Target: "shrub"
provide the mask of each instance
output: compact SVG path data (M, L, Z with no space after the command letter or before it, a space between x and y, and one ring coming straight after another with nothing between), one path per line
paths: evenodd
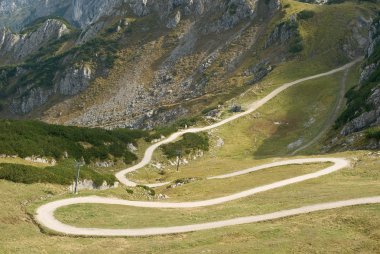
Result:
M373 139L380 140L380 126L376 126L378 127L369 128L371 129L366 130L366 138L369 139Z
M195 125L198 120L198 117L194 117L190 118L186 118L180 119L178 121L171 125L163 127L159 127L155 128L151 134L144 139L148 142L150 142L155 139L160 139L162 135L163 136L168 136L173 133L177 131L178 131L178 129L187 127Z
M184 134L182 139L176 142L168 144L162 146L162 149L165 155L169 158L174 158L179 155L178 153L184 154L188 154L192 151L199 149L199 150L208 151L209 147L209 139L206 133L197 134L193 133L187 133L185 134Z
M305 20L314 17L315 13L313 11L309 10L304 10L300 12L297 15L298 18L301 19Z
M289 48L289 52L293 54L294 54L298 53L302 51L304 47L303 48L302 40L301 36L297 33L296 37L290 42Z

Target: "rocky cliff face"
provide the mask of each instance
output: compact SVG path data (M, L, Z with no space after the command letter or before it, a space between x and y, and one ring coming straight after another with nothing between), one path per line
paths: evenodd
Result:
M99 19L105 16L114 15L119 15L123 13L123 8L116 9L125 1L123 0L96 0L90 1L76 0L72 0L70 5L64 16L68 20L73 22L77 24L82 28L86 28L88 25L96 23Z
M28 56L36 52L50 41L60 39L64 35L69 33L70 29L61 21L52 19L48 19L32 31L29 31L21 34L12 32L8 29L4 28L0 30L0 56L2 64L12 64L19 63L25 59Z
M357 89L359 95L363 96L362 106L352 113L356 116L344 125L341 134L346 136L350 134L373 126L380 125L380 79L379 75L380 63L380 58L378 54L380 50L380 19L378 19L373 22L369 32L369 41L370 43L367 52L365 65L363 65L360 77L359 85ZM364 92L366 89L369 92ZM361 94L360 91L363 91Z
M371 90L369 98L364 102L370 109L362 113L357 117L352 120L345 125L341 132L342 135L346 136L353 133L366 129L370 127L380 125L380 85L379 85Z
M19 88L12 101L10 105L10 111L14 114L19 114L23 115L32 112L33 110L46 104L53 95L68 96L72 96L77 94L81 92L87 88L92 78L92 71L90 67L85 65L81 65L83 66L69 68L61 75L57 77L55 82L55 86L50 88L46 88L35 86L32 84L23 88Z
M31 22L40 17L51 15L62 16L65 12L68 7L68 3L71 1L61 0L32 0L34 1L26 0L0 0L0 27L7 27L14 31L20 31L27 24Z
M380 141L375 138L371 138L366 134L369 129L380 125L380 43L380 19L378 18L373 21L370 29L368 38L369 44L364 62L361 69L360 79L357 86L351 89L347 94L347 107L337 122L338 130L338 135L327 143L325 150L337 150L376 149L380 149Z

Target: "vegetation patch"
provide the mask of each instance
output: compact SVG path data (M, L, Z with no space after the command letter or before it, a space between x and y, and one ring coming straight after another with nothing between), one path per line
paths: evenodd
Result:
M198 120L199 120L198 117L194 117L190 118L186 118L180 119L173 124L167 126L163 126L157 127L145 138L145 141L150 142L156 139L160 139L162 136L166 137L182 128L186 128L195 125Z
M302 11L297 14L297 18L306 20L307 19L313 18L315 14L314 11L308 10L304 10Z
M17 155L23 158L34 155L38 156L51 157L59 160L65 157L79 159L83 157L86 162L90 163L91 161L113 159L118 158L123 159L125 163L130 163L137 159L136 155L128 150L128 144L132 144L137 145L136 140L147 135L144 131L125 129L116 129L111 131L97 128L84 128L69 126L52 125L37 121L20 121L0 120L0 129L0 154L13 155ZM89 144L84 148L83 143Z
M138 185L135 187L141 188L147 191L150 196L154 196L155 194L155 190L147 186L143 185Z
M378 127L369 128L371 129L366 130L366 138L369 139L373 139L380 140L380 126L376 126Z
M208 151L209 149L209 139L207 133L199 133L201 134L193 133L187 133L185 134L184 134L182 139L176 142L168 144L162 146L162 149L165 155L169 158L174 158L177 156L187 154L195 150L199 150Z
M358 86L352 88L348 91L346 95L347 101L347 108L338 119L335 127L338 128L365 112L367 112L373 109L373 106L367 103L368 100L372 93L373 89L376 89L380 87L379 83L380 81L380 68L378 65L375 71L374 71L365 83ZM380 61L380 42L375 47L373 52L370 57L366 60L365 65L378 64ZM380 32L380 28L378 28L375 35L376 37ZM380 18L380 13L374 22L378 22Z
M56 166L52 167L46 167L44 168L27 165L14 164L0 163L0 179L2 179L14 182L27 184L38 183L48 183L66 185L70 185L74 180L76 176L75 162L66 162ZM97 187L102 185L105 180L109 184L113 184L117 179L112 175L104 174L100 174L86 166L81 168L80 175L80 179L85 179L92 180Z

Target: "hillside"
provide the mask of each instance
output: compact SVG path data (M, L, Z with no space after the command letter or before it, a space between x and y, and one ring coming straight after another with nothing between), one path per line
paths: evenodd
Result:
M347 101L347 107L337 121L335 127L336 131L329 135L338 135L332 141L327 144L327 149L341 150L348 149L380 149L380 143L380 82L380 24L379 20L380 16L377 16L372 23L369 32L369 45L366 53L364 62L361 67L360 74L360 78L356 83L356 85L349 90L346 95Z
M368 26L367 13L350 2L339 5L325 6L294 4L291 8L276 1L209 1L201 0L192 2L184 1L175 2L159 1L148 2L132 1L123 2L115 0L107 4L102 1L93 1L90 7L75 1L63 10L50 4L43 9L51 16L50 20L33 21L30 26L25 24L20 35L4 31L6 36L14 38L22 37L6 56L13 61L3 61L0 91L2 116L16 118L38 118L51 123L110 128L120 127L149 128L199 113L203 109L216 106L244 91L259 81L276 68L289 63L302 63L312 57L325 65L338 64L363 54L368 41L364 33ZM65 35L53 36L50 31L45 42L37 43L31 38L43 38L39 31L54 19L54 15L59 15L73 26L68 30L64 22ZM307 34L313 30L309 24L318 21L322 27L314 32L328 39L318 48ZM337 13L337 25L344 25L339 34L325 28L333 12ZM300 13L303 8L310 9L311 16ZM4 41L2 48L11 48L8 41ZM328 59L323 59L327 49L331 50ZM41 46L35 49L28 47L28 43ZM20 1L20 11L26 2ZM98 8L102 13L90 13ZM18 47L24 50L21 58ZM33 8L40 9L37 1ZM14 62L16 54L19 60ZM35 18L43 15L37 13Z

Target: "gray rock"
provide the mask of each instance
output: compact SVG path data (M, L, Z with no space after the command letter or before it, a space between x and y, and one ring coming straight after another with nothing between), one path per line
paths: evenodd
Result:
M175 28L179 23L181 19L181 12L179 11L177 11L173 18L169 19L169 22L167 24L167 28Z
M42 46L46 45L49 41L61 38L61 36L70 32L69 28L61 21L52 19L48 19L36 29L32 31L23 34L19 34L13 33L8 29L4 29L0 30L0 57L7 59L6 63L11 64L18 63L25 59L28 56L32 54L37 52Z
M55 90L61 94L61 95L70 96L77 94L82 91L86 89L89 85L92 77L92 71L90 67L85 65L79 68L75 68L73 67L67 70L66 71L63 78L57 83Z
M370 97L366 103L371 106L372 110L363 113L345 125L341 132L342 135L346 136L350 134L355 132L360 131L369 127L377 125L380 125L380 84L378 87L371 92L371 96Z
M12 113L19 114L25 114L30 112L34 109L43 105L47 102L49 97L53 94L51 90L44 90L40 87L36 87L31 89L21 96L13 99L10 106L10 110Z
M367 109L365 112L355 112L356 117L352 120L344 125L341 131L341 135L347 136L355 132L357 132L373 126L380 125L380 85L377 85L370 93L369 98L364 103ZM374 54L375 48L380 47L380 21L375 21L371 26L369 33L369 44L366 57L368 59ZM380 62L376 62L372 63L368 63L362 67L358 89L362 89L362 86L366 85L369 80L374 72L377 71L380 66Z
M271 46L285 43L298 34L298 26L296 16L294 15L288 21L284 22L282 22L275 27L273 31L269 36L264 46L265 49L271 47Z
M268 61L263 61L245 71L244 73L246 76L250 76L253 75L253 79L249 82L253 84L258 82L268 75L273 69L273 68Z
M242 107L239 105L232 105L230 109L230 112L235 113L242 112Z

